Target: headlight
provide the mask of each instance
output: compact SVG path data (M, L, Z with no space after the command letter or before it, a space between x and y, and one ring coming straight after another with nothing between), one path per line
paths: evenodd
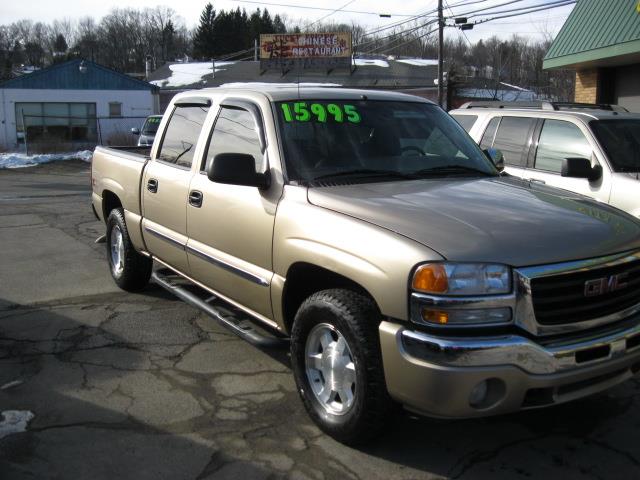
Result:
M413 290L430 294L460 296L470 296L500 294L508 294L511 290L511 270L508 266L493 264L451 263L432 263L419 266L413 275L412 286Z

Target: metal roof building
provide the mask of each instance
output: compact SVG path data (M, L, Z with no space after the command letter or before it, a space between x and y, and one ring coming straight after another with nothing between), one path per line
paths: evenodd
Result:
M31 151L67 151L90 147L99 143L118 143L123 141L123 136L130 135L131 126L140 126L146 116L157 113L159 108L158 87L87 60L75 59L23 75L0 83L0 147L11 150L27 149Z
M576 70L576 85L575 100L579 102L594 103L616 103L636 112L640 111L640 2L636 0L579 0L554 41L544 60L544 69L568 68Z

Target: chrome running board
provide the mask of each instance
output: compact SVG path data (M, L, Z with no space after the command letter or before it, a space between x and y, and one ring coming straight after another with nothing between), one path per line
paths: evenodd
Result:
M272 334L252 323L250 317L244 315L240 318L230 315L226 315L212 302L222 302L224 301L208 292L203 291L204 298L185 287L192 286L196 289L200 288L187 281L168 268L163 268L152 271L152 281L187 303L199 309L238 336L252 344L261 347L284 347L288 344L289 339L275 332ZM188 282L188 285L180 285L179 282Z

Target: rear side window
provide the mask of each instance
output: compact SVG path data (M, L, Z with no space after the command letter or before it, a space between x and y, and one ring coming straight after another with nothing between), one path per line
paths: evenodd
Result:
M239 153L252 155L256 163L256 171L261 172L265 170L264 157L261 151L260 140L257 131L257 127L252 116L248 111L243 109L223 107L220 111L218 118L216 121L207 149L206 158L201 170L205 170L217 155L223 153Z
M175 108L167 126L157 159L162 161L184 167L191 167L198 138L207 115L209 108L200 106L186 106Z
M475 115L452 115L455 120L463 127L465 131L469 132L475 123L478 117Z
M483 135L481 140L480 145L482 149L486 149L492 147L498 125L500 121L500 117L493 117L489 123Z
M576 157L590 159L592 152L591 146L579 128L572 123L566 121L556 120L545 120L542 129L539 140L535 158L535 168L541 170L560 173L563 159Z
M528 141L531 130L536 120L533 118L504 116L501 121L497 130L494 141L492 146L502 151L506 165L521 166L523 153L528 147Z

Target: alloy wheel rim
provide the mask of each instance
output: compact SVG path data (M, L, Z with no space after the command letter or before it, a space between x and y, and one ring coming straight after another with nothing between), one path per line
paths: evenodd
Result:
M110 247L111 261L113 273L118 278L122 273L124 269L124 251L123 236L120 227L116 225L111 232L110 241Z
M356 393L356 373L355 364L351 350L345 338L336 328L329 324L323 323L314 327L308 335L305 348L305 365L306 373L313 395L326 412L336 415L343 415L349 412L354 404Z

